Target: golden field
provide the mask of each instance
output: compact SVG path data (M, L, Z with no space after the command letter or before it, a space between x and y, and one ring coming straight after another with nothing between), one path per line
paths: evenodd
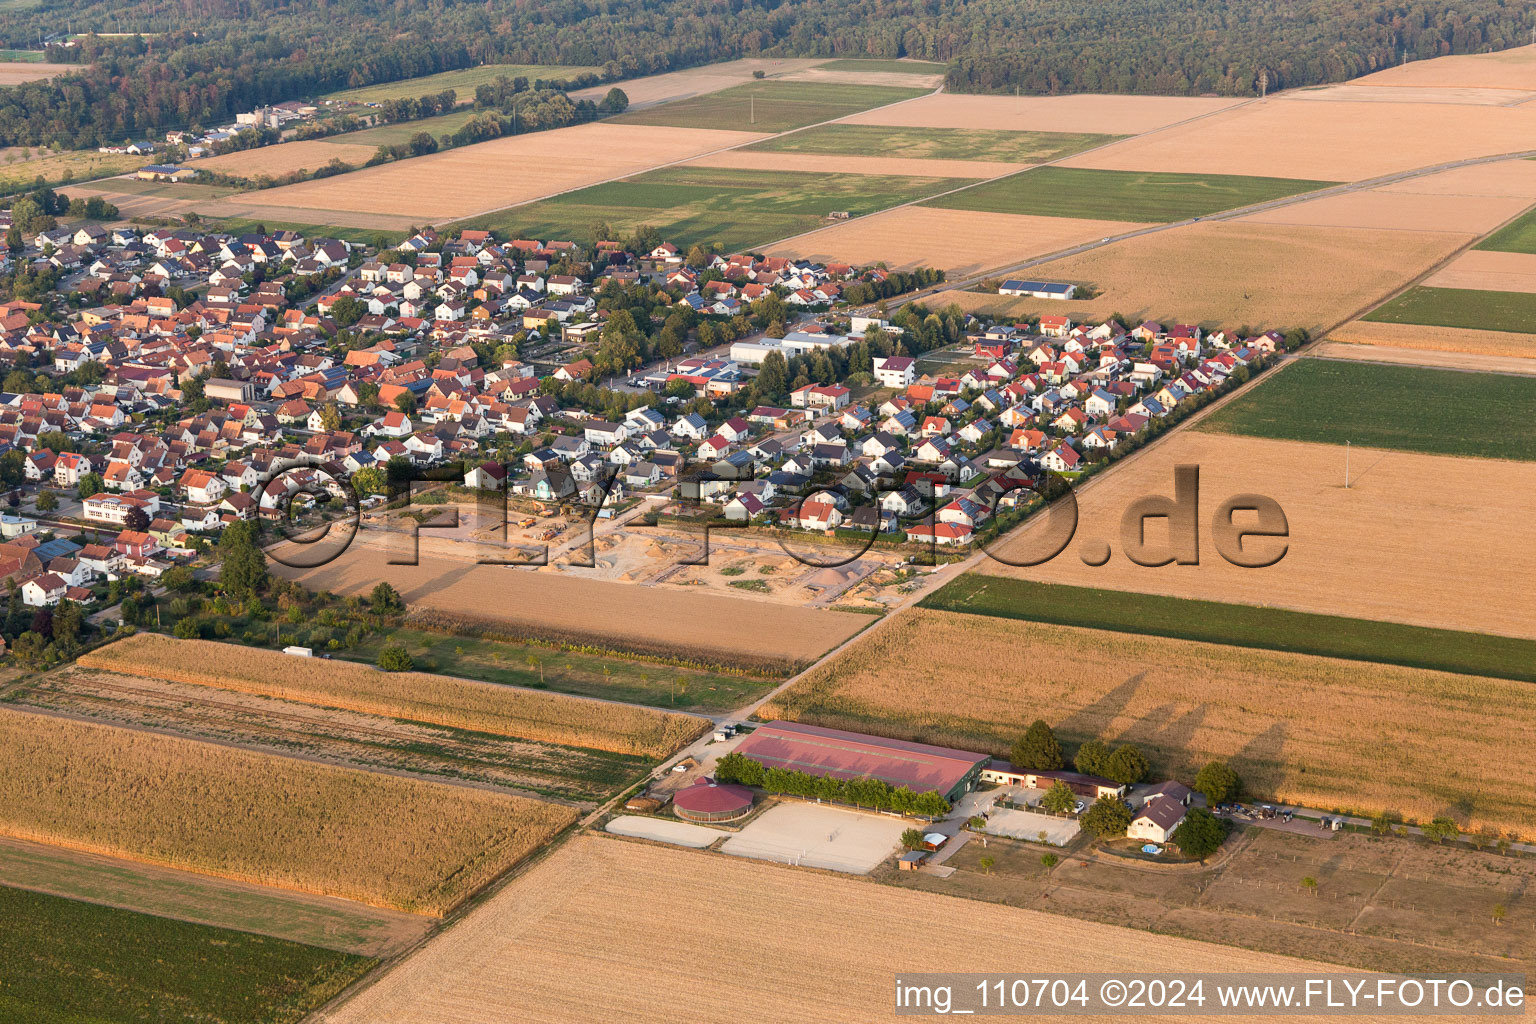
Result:
M825 1024L829 1021L894 1021L892 979L900 972L950 971L1143 972L1154 962L1164 971L1293 972L1317 968L1306 961L1133 930L720 855L583 835L576 838L363 990L321 1017L328 1024L462 1024L498 1019L547 1024L685 1020L702 1024ZM919 921L942 930L942 941L898 941ZM722 949L751 949L747 962L722 957ZM859 952L854 967L827 968L854 949ZM1023 963L1014 947L1028 947Z
M1065 160L1061 165L1119 170L1258 175L1338 181L1357 180L1458 160L1529 149L1519 141L1536 137L1536 103L1510 107L1443 103L1317 102L1289 99L1282 93L1263 102L1250 102L1193 122L1115 144Z
M1121 313L1134 321L1147 318L1232 326L1247 324L1281 328L1304 327L1315 332L1367 311L1393 291L1473 239L1471 234L1333 228L1301 225L1273 225L1239 221L1209 221L1146 234L1029 269L1033 278L1088 283L1102 292L1094 299L1065 303L948 291L933 301L940 306L953 298L969 311L987 310L1004 315L1063 312L1080 321Z
M363 169L353 173L243 194L231 202L267 208L294 208L294 217L301 211L321 211L321 224L326 210L367 214L383 209L393 216L440 222L472 216L764 138L751 132L594 123L497 139L412 159Z
M597 103L613 86L622 89L629 99L629 110L640 109L725 89L753 81L753 71L762 70L767 76L778 78L800 72L825 62L825 58L781 58L753 57L690 68L590 87L570 93L573 99L589 99Z
M1434 88L1448 87L1461 88L1519 89L1528 90L1536 88L1536 46L1523 46L1486 54L1448 56L1424 61L1415 61L1387 68L1355 80L1361 85Z
M77 65L40 62L8 62L0 62L0 86L12 86L49 78L57 74L77 72L81 69Z
M1536 765L1523 755L1536 731L1529 683L915 608L818 668L762 709L760 714L1004 755L1033 719L1043 718L1071 745L1091 738L1141 745L1158 771L1191 783L1201 764L1216 758L1228 760L1254 794L1304 806L1369 814L1389 809L1423 821L1449 810L1471 822L1536 836Z
M425 914L442 914L541 845L577 817L572 808L493 791L352 770L163 735L0 709L0 832L15 837L256 883L338 897Z
M140 634L96 649L78 659L83 667L228 690L523 739L658 758L665 757L701 733L708 722L696 717L637 706L417 672L388 673L357 663L297 657L278 652L200 640L179 640L153 634Z
M1536 293L1536 254L1475 250L1466 252L1423 282L1425 286L1451 288Z
M411 607L512 634L559 642L590 643L641 653L769 671L787 671L810 662L869 624L868 616L742 597L730 597L678 587L654 586L582 578L551 571L529 571L429 555L425 543L417 565L391 565L384 544L359 542L331 564L303 571L274 565L274 570L313 589L347 595L368 593L380 580L391 582Z
M275 177L304 170L315 171L336 159L359 168L375 155L377 146L322 140L287 141L275 145L199 159L187 165L200 171L210 171L248 178L264 175Z
M1284 225L1459 233L1481 233L1490 232L1521 213L1530 205L1531 199L1524 196L1453 195L1372 189L1358 192L1336 194L1260 212L1240 218L1242 222Z
M940 268L952 275L972 275L1089 241L1142 227L1122 222L942 209L922 206L907 206L860 218L786 240L769 249L770 255L795 256L821 260L846 260L856 264L882 262L896 270L927 266Z
M841 119L845 123L920 127L1075 132L1127 135L1143 133L1192 118L1198 118L1245 102L1233 99L1082 94L1061 96L1006 97L942 93L910 100L891 107L863 112Z
M1297 610L1483 633L1536 638L1536 620L1525 597L1536 578L1536 518L1530 514L1530 495L1536 492L1536 463L1426 455L1356 447L1351 456L1351 488L1343 488L1346 452L1342 447L1182 430L1095 479L1079 495L1078 540L1058 557L1034 568L1019 568L984 558L979 572L1044 581ZM1142 495L1172 495L1174 466L1191 463L1200 467L1202 548L1200 565L1149 568L1132 564L1119 549L1121 515ZM1209 538L1209 518L1227 497L1248 492L1270 496L1285 509L1291 537L1283 560L1266 569L1239 569L1218 556ZM1026 525L996 547L1000 557L1032 550L1047 520ZM1094 542L1108 541L1116 550L1107 565L1090 568L1079 555ZM1156 519L1148 524L1148 541L1166 535Z
M1511 332L1372 322L1355 320L1329 333L1330 339L1355 345L1383 346L1388 348L1420 350L1429 358L1429 353L1471 354L1488 357L1525 359L1536 357L1536 333L1526 334ZM1439 362L1443 365L1452 363L1452 358L1442 357Z

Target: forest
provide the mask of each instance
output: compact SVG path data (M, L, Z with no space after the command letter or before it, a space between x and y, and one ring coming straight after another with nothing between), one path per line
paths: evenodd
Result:
M34 5L6 5L0 15L0 38L7 47L33 47L46 38L46 58L80 66L54 79L0 89L0 145L94 146L167 128L217 123L258 105L495 62L601 66L607 80L756 55L917 58L949 63L948 86L956 91L1040 93L1083 92L1249 95L1262 68L1271 90L1346 79L1407 59L1501 49L1527 42L1536 26L1536 5L1510 0L1129 0L740 0L546 0L397 0L389 5L352 0L44 0ZM89 35L63 46L70 31L131 35Z

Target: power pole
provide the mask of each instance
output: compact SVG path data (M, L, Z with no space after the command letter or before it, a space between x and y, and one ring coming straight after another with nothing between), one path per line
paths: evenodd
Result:
M1261 96L1261 100L1266 99L1268 80L1268 75L1267 68L1261 68L1259 74L1259 84Z
M1350 485L1350 462L1351 442L1346 440L1346 458L1345 489L1349 489Z
M750 123L755 125L755 95L749 97L750 109Z

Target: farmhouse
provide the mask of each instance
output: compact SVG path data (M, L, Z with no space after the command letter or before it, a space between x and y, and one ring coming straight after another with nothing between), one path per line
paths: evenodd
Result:
M799 723L776 721L759 727L737 747L737 752L770 768L785 768L813 775L847 779L873 777L895 787L905 786L917 793L935 791L951 802L975 788L990 758L983 754L820 727Z
M1122 797L1127 788L1107 778L1062 770L1027 770L1017 768L1009 762L1001 760L991 760L981 774L981 782L1003 785L1014 785L1038 789L1048 789L1056 782L1062 782L1077 796L1090 800L1106 797Z

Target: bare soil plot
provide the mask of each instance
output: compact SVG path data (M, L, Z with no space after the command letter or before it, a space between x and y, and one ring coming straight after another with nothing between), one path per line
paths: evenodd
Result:
M1005 969L1010 955L994 951L1000 935L1028 945L1030 969L1042 971L1144 971L1150 962L1167 971L1302 971L1306 962L1092 923L1066 922L1060 917L705 853L583 835L521 878L326 1017L334 1024L456 1024L469 1020L514 1019L534 1022L668 1020L818 1024L835 1020L886 1020L891 1016L892 978L896 972ZM700 966L719 962L720 950L748 938L754 951L751 970L731 973L725 999L720 972ZM915 921L942 922L943 942L892 941L910 933ZM851 969L827 970L826 965L856 948L860 962ZM1073 941L1055 941L1066 927Z
M1006 214L907 206L802 235L770 249L771 254L798 256L820 260L839 259L861 264L882 261L897 269L925 266L940 267L955 276L971 275L1098 238L1115 235L1137 226L1121 222Z
M1525 197L1504 197L1426 194L1400 191L1370 190L1326 196L1249 215L1240 219L1252 223L1388 230L1445 232L1483 232L1492 230L1523 211L1531 202Z
M695 592L685 588L650 587L492 565L422 552L418 565L390 565L383 546L359 542L333 563L314 570L279 570L309 586L343 594L368 593L381 579L391 582L412 607L429 610L468 626L484 627L537 638L593 644L705 663L781 669L807 663L869 624L866 616Z
M1536 486L1536 463L1358 449L1351 454L1351 488L1343 488L1346 452L1340 447L1193 431L1172 437L1095 481L1080 497L1077 539L1059 558L1029 569L987 560L980 568L984 573L1063 583L1257 605L1520 637L1536 637L1536 620L1522 596L1536 581L1536 520L1528 514L1528 498ZM1134 566L1118 549L1106 566L1089 567L1079 557L1097 541L1119 547L1121 516L1142 495L1172 495L1174 465L1199 465L1204 518L1230 495L1256 493L1273 497L1287 513L1290 535L1287 553L1277 565L1263 569L1238 568L1217 555L1205 531L1200 565ZM1005 559L1038 550L1043 518L996 547ZM1166 524L1150 519L1146 532L1150 542L1166 536ZM1434 579L1432 588L1415 582Z
M629 815L623 815L612 819L605 824L604 829L612 834L647 839L697 849L706 848L731 834L720 830L668 819Z
M640 756L488 735L463 729L212 688L83 669L71 669L31 681L9 695L11 702L111 723L148 728L348 766L467 781L580 801L593 801L611 794L643 774L650 761Z
M978 179L995 177L1021 170L1030 165L987 161L934 159L736 150L729 150L691 161L693 165L754 170L877 175L902 175Z
M723 854L861 875L868 873L898 850L902 833L911 823L901 818L787 799L755 818L719 847Z
M1475 250L1467 251L1423 282L1426 287L1435 287L1514 292L1536 292L1536 254Z
M375 957L394 953L421 938L433 926L430 918L327 897L270 888L4 837L0 842L0 884L187 921L262 934L329 949Z
M760 134L666 127L622 125L601 122L504 138L328 178L245 194L238 199L249 206L312 211L339 211L367 214L382 210L394 217L424 218L441 222L493 210L756 140Z
M1526 334L1498 331L1371 322L1355 320L1329 333L1331 339L1356 345L1385 346L1391 349L1419 350L1426 353L1426 357L1449 363L1443 356L1431 356L1427 353L1465 353L1483 357L1523 359L1536 357L1536 333Z
M386 672L360 664L290 656L280 652L198 640L178 640L147 632L97 649L78 659L82 667L252 694L495 735L656 758L665 757L700 733L707 723L700 718L634 706L416 672Z
M805 70L816 65L819 59L781 58L747 58L606 84L572 92L572 98L599 100L613 87L621 88L629 99L629 110L637 110L676 100L718 91L753 80L753 73L761 69L766 75L777 77Z
M548 840L577 816L573 808L493 791L352 770L162 735L0 708L0 832L10 836L272 886L328 895L424 914L442 914Z
M1067 313L1076 320L1106 316L1118 311L1131 318L1173 319L1231 326L1244 323L1283 328L1298 326L1318 331L1375 305L1383 296L1430 267L1472 238L1469 234L1333 228L1302 225L1272 225L1235 221L1198 223L1148 234L1032 268L1030 274L1046 280L1085 282L1100 290L1098 297L1083 302L1051 303L1046 300L1001 300L995 295L968 299L971 308L1000 308L1012 313Z
M1149 131L1238 104L1239 100L1207 98L1093 95L1089 94L1051 97L1008 97L941 93L903 103L895 107L856 114L843 119L844 123L944 128L965 128L1098 133L1131 135Z
M1529 45L1485 54L1447 56L1390 67L1355 80L1358 84L1376 86L1514 89L1530 89L1536 77L1536 46Z
M322 139L286 142L192 161L187 165L193 168L251 178L262 175L275 177L303 170L316 170L337 159L344 163L360 167L375 154L377 147Z
M1533 338L1525 356L1505 356L1367 344L1330 340L1321 343L1311 350L1311 355L1324 358L1363 361L1374 361L1439 368L1456 368L1487 372L1536 374L1536 338ZM1475 332L1493 334L1502 332ZM1339 337L1336 332L1331 338Z
M1516 107L1460 106L1438 103L1309 102L1281 97L1258 103L1249 103L1195 122L1116 144L1066 160L1062 165L1108 169L1244 174L1337 180L1355 180L1462 159L1529 149L1519 141L1536 135L1536 106L1528 104Z
M1006 755L1011 744L1036 717L1049 721L1067 746L1091 739L1135 743L1146 752L1158 777L1190 778L1213 757L1229 760L1253 794L1306 806L1370 814L1389 809L1423 821L1447 811L1473 827L1488 825L1536 835L1536 806L1529 797L1536 770L1519 752L1536 721L1528 683L1337 659L914 608L812 672L761 710L762 715ZM935 659L938 649L959 652L951 659Z
M76 72L82 69L76 65L38 62L0 62L0 86L11 86L46 79L58 74Z

